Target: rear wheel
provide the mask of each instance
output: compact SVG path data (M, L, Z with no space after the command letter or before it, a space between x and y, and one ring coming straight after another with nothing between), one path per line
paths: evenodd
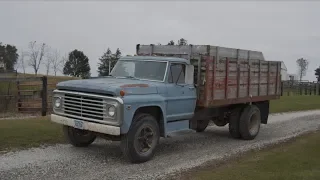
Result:
M241 136L239 128L239 121L242 109L242 107L237 107L233 109L232 108L229 118L229 132L232 137L236 139L242 138L241 137Z
M122 136L121 143L121 149L124 155L133 163L139 163L144 162L150 160L153 156L160 137L160 133L158 124L155 118L151 115L142 113L135 116L129 131L127 134Z
M255 138L258 134L260 129L261 119L260 111L258 107L254 105L250 105L250 106L245 107L241 115L240 119L239 130L242 138L246 140L251 140Z
M63 126L63 130L65 138L69 141L69 143L76 147L86 147L93 143L96 138L96 137L92 132L84 130L78 129L68 126Z
M196 130L195 128L196 132L203 132L207 127L209 123L209 120L198 120L197 123Z

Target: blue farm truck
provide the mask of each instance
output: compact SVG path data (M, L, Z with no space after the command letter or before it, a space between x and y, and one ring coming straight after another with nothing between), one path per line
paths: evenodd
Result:
M124 155L133 163L145 162L151 159L159 142L160 137L166 138L172 132L190 129L200 132L205 131L211 119L216 126L228 125L230 134L234 138L248 140L254 139L258 135L261 123L267 125L269 110L269 100L280 99L281 73L281 61L266 61L261 52L206 45L138 45L136 47L136 56L129 56L120 58L111 72L110 76L92 79L72 80L58 83L53 95L53 112L51 116L51 121L62 124L65 136L74 147L85 147L89 145L98 137L121 141L120 147Z

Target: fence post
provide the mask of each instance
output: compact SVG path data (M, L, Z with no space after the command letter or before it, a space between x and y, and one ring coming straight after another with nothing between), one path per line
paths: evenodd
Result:
M310 85L309 91L309 95L312 95L312 86Z
M42 79L42 114L41 112L42 116L46 116L47 112L47 76L44 76L40 79Z
M301 85L299 85L299 90L301 96L302 94L302 89Z
M281 85L281 96L283 96L283 88L284 82L282 80Z
M20 91L20 81L18 80L16 81L17 85L17 110L18 112L21 110L21 106Z
M304 90L306 96L307 94L307 87L304 86Z

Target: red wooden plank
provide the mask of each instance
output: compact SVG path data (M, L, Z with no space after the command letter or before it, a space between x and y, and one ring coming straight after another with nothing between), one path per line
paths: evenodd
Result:
M213 66L214 62L212 58L209 57L211 56L207 56L206 59L206 67L205 84L205 104L209 104L209 102L210 102L212 98L212 94L211 91L213 88Z
M268 61L268 65L267 78L267 95L269 95L269 91L270 77L270 61Z
M278 90L278 85L279 77L278 79L279 75L279 63L277 63L276 77L275 88L275 94L277 94Z
M258 74L259 72L258 77L258 96L260 96L260 87L261 81L260 83L261 79L261 60L259 60L259 69Z
M225 74L226 72L225 83L225 98L228 99L228 91L229 83L228 85L229 81L229 58L227 58L226 61L226 68L225 66L226 70Z
M248 92L248 97L250 97L251 93L251 64L249 60L248 63L248 89L247 94Z
M240 94L240 74L241 76L240 71L240 64L238 60L237 62L237 96L235 97L239 98Z

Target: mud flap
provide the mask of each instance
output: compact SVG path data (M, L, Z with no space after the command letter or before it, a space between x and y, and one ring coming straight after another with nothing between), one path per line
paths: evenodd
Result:
M259 108L261 115L261 123L263 124L267 124L268 120L269 112L269 101L263 101L265 102L261 102L254 104Z

